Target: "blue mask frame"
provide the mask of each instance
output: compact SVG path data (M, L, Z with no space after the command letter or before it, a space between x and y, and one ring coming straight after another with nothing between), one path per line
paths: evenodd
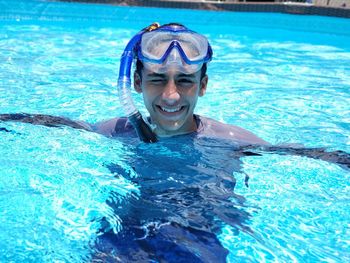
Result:
M140 37L140 39L135 47L135 53L137 53L137 58L142 61L147 62L158 64L160 64L164 63L171 52L175 47L178 50L181 57L185 63L189 65L198 64L203 64L208 62L211 61L213 53L212 49L209 43L208 44L208 48L206 56L202 59L194 60L189 59L181 46L180 42L176 40L173 40L163 55L160 59L152 59L145 57L142 53L141 46L142 34ZM157 31L181 33L190 33L197 34L196 32L188 29L182 26L165 26L155 30Z

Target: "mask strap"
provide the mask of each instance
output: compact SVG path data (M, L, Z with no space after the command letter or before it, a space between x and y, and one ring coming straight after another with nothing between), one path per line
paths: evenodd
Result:
M160 26L161 25L157 22L155 22L143 29L144 32L150 32L154 30L159 28Z

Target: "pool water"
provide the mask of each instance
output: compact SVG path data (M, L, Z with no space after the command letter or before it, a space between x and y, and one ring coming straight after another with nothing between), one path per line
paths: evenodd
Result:
M51 128L20 123L0 123L0 262L86 262L94 259L113 260L130 252L138 261L161 258L171 262L214 262L215 255L226 254L226 262L319 262L347 262L350 258L350 242L349 167L301 156L259 152L260 155L242 156L235 145L227 141L180 137L150 145L144 144L135 139L113 139L67 127ZM214 57L208 68L209 82L207 94L198 101L196 113L246 128L273 144L297 143L309 147L323 147L330 151L341 150L350 153L350 20L327 17L255 13L238 13L168 9L124 7L16 0L0 2L0 113L15 113L20 112L49 114L92 123L124 114L117 98L116 86L120 55L128 40L143 27L155 21L166 23L168 17L206 35L213 47ZM139 239L148 232L151 240L141 254ZM133 93L137 107L146 114L141 97ZM107 246L118 244L121 251L111 252ZM126 239L118 239L117 233L123 233ZM170 247L174 254L166 253ZM249 187L245 182L249 175Z

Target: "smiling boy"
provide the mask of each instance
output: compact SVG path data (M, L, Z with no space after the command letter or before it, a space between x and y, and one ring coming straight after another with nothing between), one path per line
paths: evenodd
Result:
M207 64L212 59L212 51L210 45L205 37L179 24L173 23L161 26L153 24L151 30L147 29L142 33L140 39L133 48L133 53L136 60L136 69L134 73L134 89L143 96L144 104L150 115L148 121L158 139L165 137L190 134L200 137L209 137L229 139L241 144L253 144L266 145L265 141L245 129L236 126L224 124L214 120L194 114L198 98L205 95L208 83ZM112 137L125 135L130 136L130 132L137 134L131 123L125 118L115 118L93 126L96 132Z

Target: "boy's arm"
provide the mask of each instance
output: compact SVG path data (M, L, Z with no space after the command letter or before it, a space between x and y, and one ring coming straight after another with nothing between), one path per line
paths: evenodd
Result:
M80 121L73 121L67 118L48 115L38 114L16 113L14 114L0 114L0 121L12 121L17 122L28 123L36 125L41 125L49 127L55 127L66 126L71 127L77 129L81 129L89 131L93 131L92 127L90 124Z
M264 153L270 154L288 155L292 155L305 157L322 160L330 163L334 163L338 165L343 166L350 168L350 154L344 151L339 150L333 151L328 151L324 148L309 148L297 147L279 146L267 145L263 146L253 145L248 146L240 147L240 151L243 156L252 155L260 155Z

